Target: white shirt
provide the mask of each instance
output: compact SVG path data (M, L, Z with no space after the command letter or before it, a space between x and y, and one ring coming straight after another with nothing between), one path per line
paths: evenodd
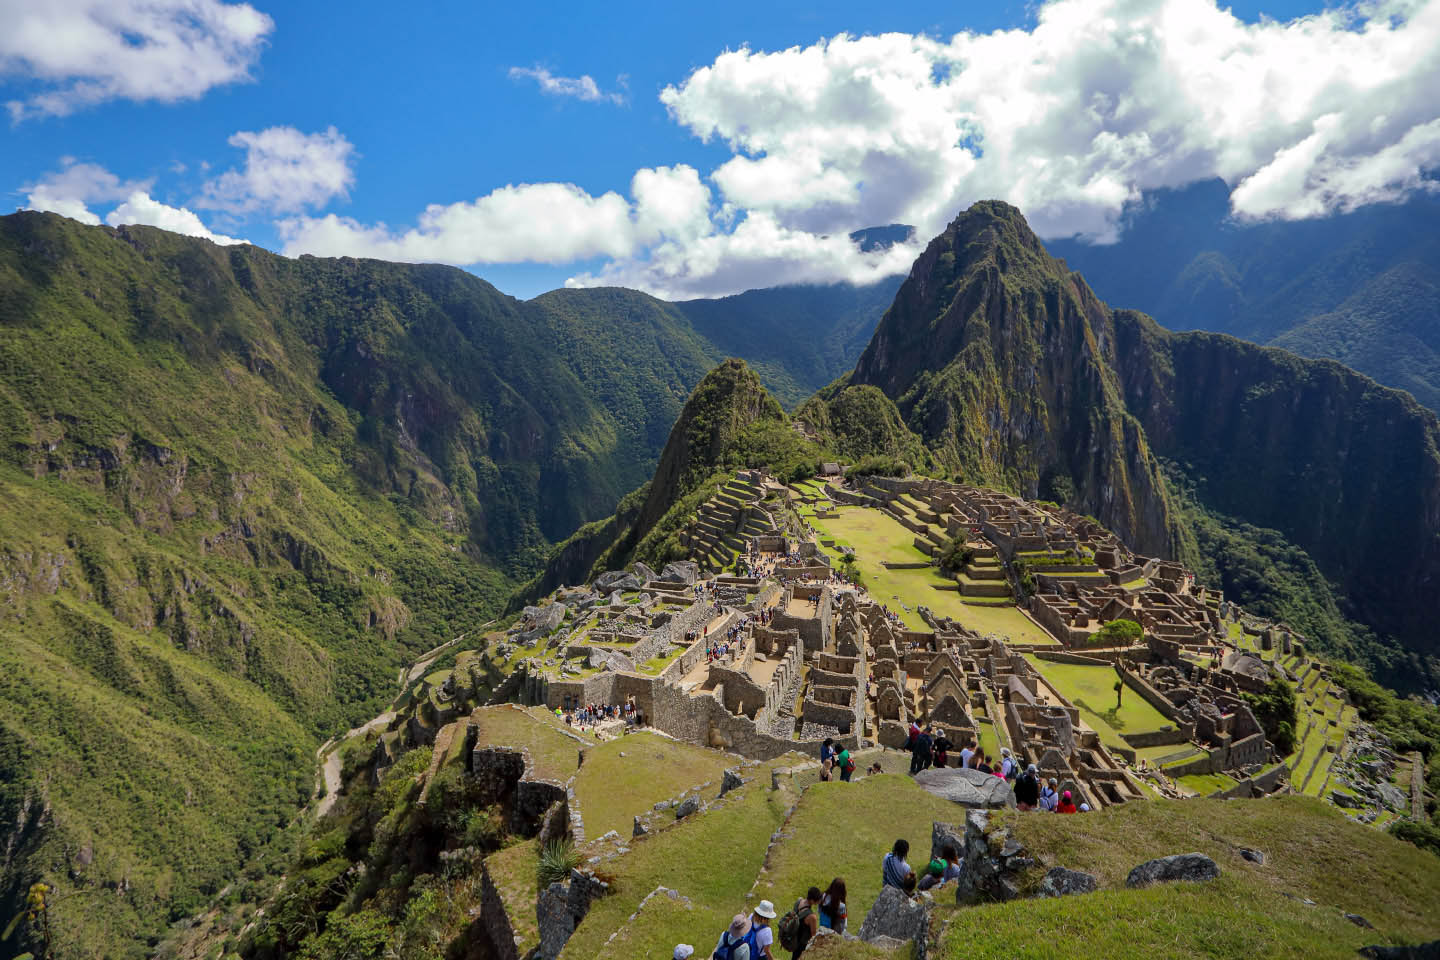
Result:
M760 927L757 923L756 940L757 947L762 952L774 942L774 935L773 926L768 926Z
M962 760L961 767L970 767L970 759L974 756L974 751L967 747L961 751L960 755Z

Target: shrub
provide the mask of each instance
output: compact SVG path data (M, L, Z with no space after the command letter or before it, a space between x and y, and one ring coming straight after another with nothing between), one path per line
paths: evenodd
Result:
M1116 646L1132 644L1139 641L1143 636L1143 629L1137 622L1126 619L1117 619L1104 625L1093 636L1088 645L1095 646Z
M551 883L566 881L573 869L579 865L581 857L570 840L552 840L541 849L537 866L537 885L540 890L545 890Z

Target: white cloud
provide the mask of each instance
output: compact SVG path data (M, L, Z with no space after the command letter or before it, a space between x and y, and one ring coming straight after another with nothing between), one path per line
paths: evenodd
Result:
M292 127L274 127L256 132L241 131L229 137L229 145L247 150L245 164L242 170L231 170L207 182L196 205L241 214L261 210L276 213L296 213L307 207L321 207L337 196L345 197L355 180L350 164L354 156L354 146L332 126L320 133L306 134Z
M555 96L570 97L589 102L608 102L622 106L627 101L624 93L602 91L596 81L588 73L574 78L554 75L547 69L538 65L532 68L510 67L509 76L512 80L533 79L544 94ZM624 77L619 81L624 87Z
M54 212L91 225L99 225L101 219L88 208L90 204L114 202L123 199L135 191L148 189L149 181L124 181L101 166L91 163L81 163L70 157L61 158L61 169L47 174L40 180L19 188L26 193L25 209Z
M247 80L274 22L248 4L195 0L0 0L0 75L19 76L42 87L36 94L5 103L14 121L37 115L65 115L83 107L115 99L174 101L197 98L215 86Z
M689 238L708 228L708 194L694 168L682 167L639 170L632 182L635 206L613 190L595 197L573 184L550 183L507 185L473 201L428 207L420 216L417 228L394 234L383 224L368 226L332 214L321 218L293 218L280 223L285 253L363 256L402 261L430 261L456 264L534 262L563 263L597 256L620 257L632 255L640 245L671 237Z
M189 236L200 237L221 245L244 244L245 240L213 233L202 223L198 216L187 208L170 206L155 200L145 191L135 191L105 217L105 222L112 226L127 224L146 224Z
M1053 0L1038 7L1033 28L940 38L905 34L835 38L779 51L730 50L660 94L672 118L702 140L725 143L733 154L705 177L685 166L637 171L627 199L612 191L596 197L568 183L503 187L473 202L430 206L408 230L335 218L289 220L286 250L440 260L461 265L529 260L557 263L598 256L611 262L571 283L621 283L672 296L726 293L772 282L866 280L905 267L924 241L975 200L996 197L1018 205L1040 235L1115 239L1124 210L1146 191L1220 176L1230 185L1237 219L1314 217L1436 188L1440 146L1440 0L1385 0L1284 21L1243 22L1211 0ZM845 236L854 229L899 222L916 226L916 239L902 248L862 255ZM592 100L606 96L590 77L559 78L541 69L514 69L511 76L536 80L546 92Z

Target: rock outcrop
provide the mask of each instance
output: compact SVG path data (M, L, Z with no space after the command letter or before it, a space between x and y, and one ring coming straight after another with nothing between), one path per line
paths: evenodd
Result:
M1205 882L1218 878L1221 872L1215 862L1208 856L1198 853L1186 853L1154 859L1138 865L1129 872L1125 885L1130 888L1140 888L1163 882Z
M1003 779L974 769L946 767L926 769L915 776L915 782L927 791L937 796L970 808L993 808L1014 806L1014 794L1008 783Z

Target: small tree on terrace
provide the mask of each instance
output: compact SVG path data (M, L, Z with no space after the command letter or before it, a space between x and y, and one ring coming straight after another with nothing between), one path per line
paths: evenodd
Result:
M853 550L844 552L840 561L841 572L849 579L855 579L857 568L857 559Z
M1125 619L1118 619L1105 624L1094 636L1094 645L1101 646L1118 646L1134 644L1143 638L1143 629L1137 622Z

